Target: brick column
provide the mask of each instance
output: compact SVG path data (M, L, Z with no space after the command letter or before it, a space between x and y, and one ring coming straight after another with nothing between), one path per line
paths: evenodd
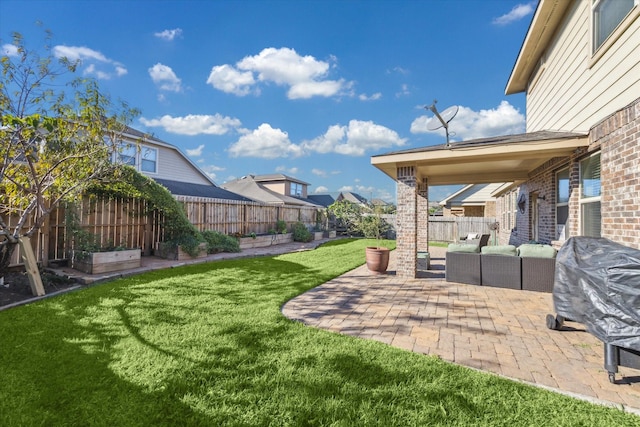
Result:
M399 167L397 170L397 200L398 204L397 211L396 264L397 264L396 273L398 277L407 278L415 278L417 269L417 259L416 255L417 249L417 201L415 167Z
M428 227L429 215L428 187L427 178L422 178L418 186L417 195L417 251L428 251L429 233Z

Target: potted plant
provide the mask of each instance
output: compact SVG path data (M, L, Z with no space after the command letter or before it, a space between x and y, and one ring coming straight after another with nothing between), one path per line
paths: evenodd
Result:
M366 213L362 215L357 223L357 229L363 234L365 238L375 238L377 243L376 246L369 246L365 248L366 261L367 267L372 274L385 274L388 268L390 249L380 244L381 235L389 229L389 225L381 215L380 208L375 206L370 209L371 213Z
M375 238L377 242L376 246L368 246L365 253L367 266L373 274L384 274L387 270L390 250L380 244L381 237L390 227L381 215L382 211L380 206L368 206L363 208L356 204L345 200L333 203L329 208L329 212L335 216L337 224L349 234L360 234L367 238Z

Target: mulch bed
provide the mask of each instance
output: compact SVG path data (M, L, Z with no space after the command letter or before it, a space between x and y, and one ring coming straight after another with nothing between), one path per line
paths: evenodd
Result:
M11 304L23 302L35 298L32 292L27 275L23 272L11 272L4 275L4 284L0 286L0 308ZM68 289L79 284L70 279L52 274L47 272L42 272L41 276L45 292L45 295L59 291Z

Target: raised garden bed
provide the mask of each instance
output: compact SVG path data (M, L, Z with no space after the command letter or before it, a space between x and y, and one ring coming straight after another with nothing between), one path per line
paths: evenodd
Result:
M72 268L90 274L99 274L130 269L140 267L141 249L124 250L103 252L90 252L78 251L74 253L72 264Z
M243 237L239 238L239 244L241 249L248 249L252 248L265 247L278 244L290 243L293 242L293 233L285 233L283 234L276 234L258 235L254 237Z
M207 243L201 243L199 246L199 251L197 256L192 256L188 253L184 251L181 247L177 247L160 242L157 242L156 248L155 255L165 259L176 260L185 260L203 258L207 256Z

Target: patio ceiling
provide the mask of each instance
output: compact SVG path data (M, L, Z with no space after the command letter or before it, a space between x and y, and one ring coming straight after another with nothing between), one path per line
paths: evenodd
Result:
M397 167L414 166L418 177L427 177L429 185L467 184L524 181L528 179L531 172L552 158L567 157L576 149L588 146L588 136L584 134L541 131L532 133L494 137L451 143L448 148L446 145L431 146L372 156L370 163L395 180L397 180Z

